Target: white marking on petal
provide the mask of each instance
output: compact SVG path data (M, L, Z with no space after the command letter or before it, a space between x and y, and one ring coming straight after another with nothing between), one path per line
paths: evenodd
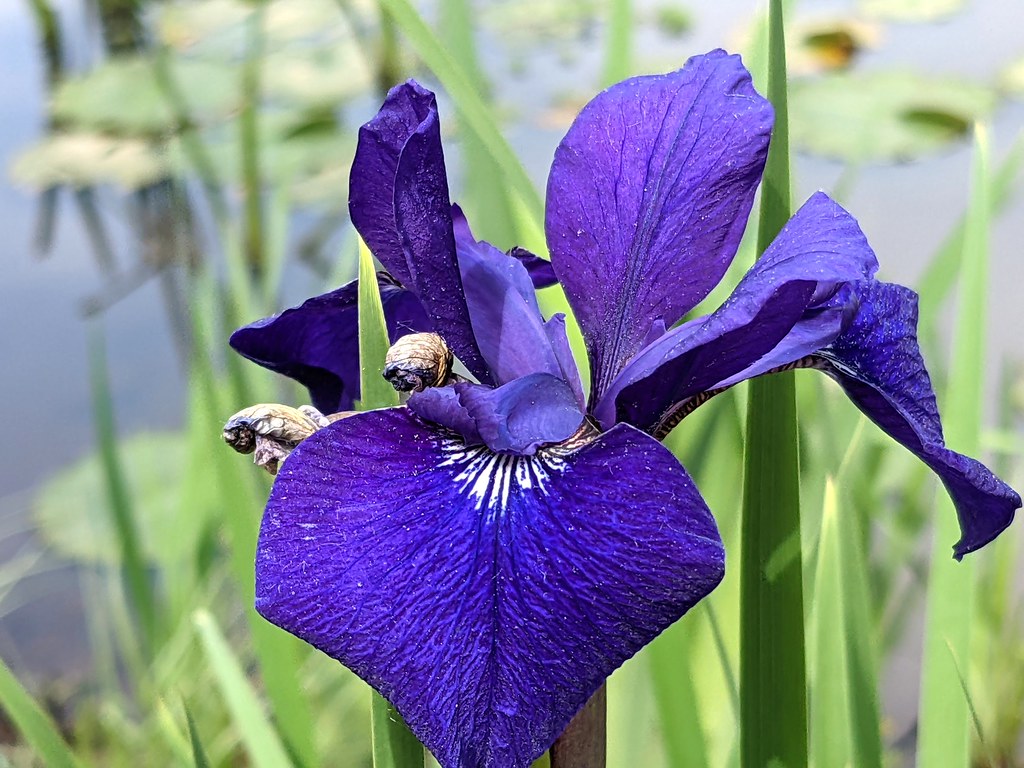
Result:
M439 445L445 458L439 466L456 468L457 472L453 479L459 493L468 497L478 511L487 510L492 517L507 509L511 499L523 491L532 491L547 495L547 484L552 474L561 474L567 470L567 463L563 457L543 449L533 456L521 456L497 453L484 446L467 446L458 439L444 438Z

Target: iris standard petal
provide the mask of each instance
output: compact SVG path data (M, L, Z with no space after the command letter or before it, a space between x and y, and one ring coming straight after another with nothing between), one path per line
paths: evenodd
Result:
M554 268L580 323L591 360L593 401L600 397L630 357L637 353L655 320L671 326L711 291L721 278L735 254L764 165L773 118L771 105L756 93L739 57L715 51L689 60L683 69L666 75L633 78L603 91L583 109L556 151L547 186L546 232Z
M411 80L392 89L377 115L360 129L357 149L350 175L349 205L351 220L376 257L406 287L418 296L438 331L467 368L484 383L492 381L473 336L458 269L449 196L435 95Z
M482 447L472 448L423 423L405 408L361 413L324 429L302 443L281 467L262 523L257 554L257 608L266 618L338 659L386 696L444 768L525 768L544 751L610 673L709 593L723 576L724 552L713 518L683 468L662 444L623 424L575 451L549 450L528 458L495 454Z
M539 257L524 248L516 246L508 251L507 255L522 264L526 269L535 289L539 290L556 283L557 279L550 261ZM451 208L454 231L457 243L464 242L476 243L477 241L470 228L467 218L459 205L453 203Z
M831 342L849 319L853 298L843 289L846 284L873 276L878 262L856 220L828 196L818 192L799 209L721 307L709 316L687 322L649 344L626 366L594 408L595 417L606 427L621 420L652 433L673 407L706 390L750 377L751 367L775 349L783 359L780 365L797 359Z
M313 405L325 414L351 409L359 394L357 282L353 281L333 291L310 299L302 304L238 329L231 335L230 344L238 353L264 367L294 379L308 388ZM399 287L385 274L378 274L378 284L391 343L408 333L434 330L420 303L412 293Z
M541 315L532 281L525 266L486 242L479 242L469 237L457 237L457 246L466 299L477 344L494 377L495 383L502 384L531 373L546 373L557 377L562 375L562 367L552 343L552 333L557 333L558 327L547 328ZM573 367L571 374L578 380L578 374Z
M901 286L870 281L856 286L860 301L858 311L852 323L822 354L824 370L840 384L859 409L887 433L924 461L941 479L952 499L958 515L962 536L953 549L957 559L989 542L1010 524L1021 503L1020 496L979 462L945 447L934 392L917 343L917 297L914 292Z

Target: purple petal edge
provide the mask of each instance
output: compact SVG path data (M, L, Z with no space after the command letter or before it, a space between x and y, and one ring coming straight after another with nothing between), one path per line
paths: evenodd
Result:
M371 250L394 277L419 298L437 330L469 370L483 383L492 383L490 373L477 348L465 302L458 264L435 94L411 80L391 89L378 114L361 128L350 178L349 208L352 221Z
M838 382L857 407L884 431L924 461L942 480L956 508L962 536L954 547L954 556L958 559L990 542L1011 523L1021 503L1020 495L977 460L952 451L945 446L934 393L917 342L917 295L903 286L871 281L855 286L861 303L854 321L822 354L825 371Z
M229 341L232 348L246 358L272 371L290 377L308 388L313 405L324 413L333 413L351 409L359 394L359 370L357 314L357 281L352 281L338 289L309 299L297 307L286 309L277 315L259 320L235 331ZM397 285L384 273L377 276L390 342L412 332L432 331L433 327L415 296Z
M724 574L724 552L713 519L685 471L665 447L628 426L620 426L573 452L543 452L534 457L503 456L467 446L422 422L404 408L363 413L333 424L302 443L282 466L264 516L257 553L257 609L270 620L339 660L387 697L444 768L524 768L545 751L606 677L713 589Z

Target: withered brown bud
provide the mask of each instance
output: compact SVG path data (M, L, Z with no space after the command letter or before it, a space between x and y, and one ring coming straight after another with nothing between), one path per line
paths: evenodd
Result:
M228 420L223 429L223 439L238 452L243 454L254 453L254 462L272 474L276 474L280 464L298 444L331 421L309 405L300 409L278 404L256 404L236 413Z
M417 333L403 336L391 346L386 355L383 375L398 392L418 392L433 386L443 386L450 381L453 361L453 354L441 336L435 333Z

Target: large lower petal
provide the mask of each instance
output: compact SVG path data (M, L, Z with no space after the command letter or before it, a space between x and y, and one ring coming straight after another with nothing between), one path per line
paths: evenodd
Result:
M883 430L918 456L938 475L948 490L958 514L962 536L953 549L957 559L989 542L1009 525L1021 503L1020 496L979 462L945 447L934 392L917 343L917 297L914 292L901 286L871 281L855 286L860 300L858 313L850 325L821 355L826 372L837 380L856 405Z
M287 309L277 315L262 319L235 331L230 338L230 344L238 353L262 366L296 380L308 388L312 403L325 414L352 409L353 401L359 397L359 374L357 313L358 283L353 281L338 289L310 299L299 306ZM398 286L384 273L377 278L391 342L408 333L434 330L420 303L412 293Z
M723 574L723 550L713 519L685 471L663 445L624 425L575 450L546 450L533 457L501 456L429 427L403 408L359 414L326 428L302 443L281 468L263 519L257 556L257 608L264 616L344 663L387 697L445 768L525 768L553 742L579 708L614 670L712 590Z
M392 89L377 115L360 129L357 149L350 175L349 205L351 220L376 257L406 287L413 291L423 304L438 331L467 368L483 382L490 383L490 375L476 345L463 292L456 251L447 179L435 95L411 80Z
M595 400L642 345L649 328L659 320L669 327L706 296L721 278L735 254L764 164L773 117L771 105L756 93L739 57L715 51L691 59L682 70L664 75L633 78L603 91L584 108L556 151L548 182L546 230L554 268L580 323L590 354Z
M794 361L832 342L849 320L855 300L846 285L872 276L877 269L877 260L856 220L824 193L816 193L800 208L722 306L711 315L685 323L647 345L622 371L595 406L595 415L606 427L621 420L651 432L676 406L701 392L755 375L752 369L770 353L779 365Z

